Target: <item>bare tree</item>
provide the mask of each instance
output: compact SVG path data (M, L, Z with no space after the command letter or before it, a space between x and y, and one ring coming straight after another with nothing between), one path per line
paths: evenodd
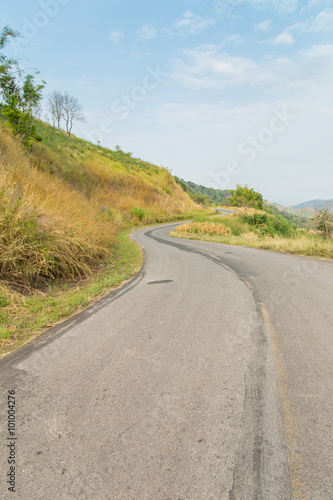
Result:
M40 102L38 102L34 109L32 113L34 118L41 119L42 113L42 108Z
M330 203L325 203L325 205L319 212L317 220L317 226L319 230L321 230L327 239L330 238L331 235L333 231L333 214L332 209Z
M64 95L59 91L54 91L48 95L47 100L48 108L50 112L53 122L53 126L57 125L58 130L60 130L60 126L61 120L63 117L63 107Z
M78 101L78 99L70 95L66 92L63 96L63 116L65 120L67 134L70 140L73 124L74 121L78 121L85 122L85 118L83 112L83 107Z

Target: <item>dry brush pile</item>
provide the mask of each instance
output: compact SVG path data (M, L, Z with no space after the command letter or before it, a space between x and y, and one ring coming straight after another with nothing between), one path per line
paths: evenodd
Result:
M232 234L232 230L230 228L218 223L211 222L205 221L207 222L194 222L186 223L176 227L176 232L179 233L210 234L223 235L227 236Z

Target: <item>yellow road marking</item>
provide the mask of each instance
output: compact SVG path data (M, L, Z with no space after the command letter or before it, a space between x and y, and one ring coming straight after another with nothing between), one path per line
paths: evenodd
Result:
M244 282L245 282L250 289L253 289L253 287L249 281L248 281L243 277Z
M303 477L304 464L302 459L299 455L297 451L295 426L288 394L287 376L283 364L281 355L274 328L270 320L268 312L263 303L261 303L261 307L264 320L270 334L273 347L275 360L276 364L279 390L282 402L284 422L285 431L288 450L288 461L290 468L290 477L293 499L306 500L307 498L307 488L306 483Z

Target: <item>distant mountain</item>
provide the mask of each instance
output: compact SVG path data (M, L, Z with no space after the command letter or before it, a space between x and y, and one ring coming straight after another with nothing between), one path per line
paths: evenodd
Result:
M279 203L272 203L281 213L288 213L299 218L306 219L310 219L315 217L315 210L319 210L323 208L328 204L330 204L332 210L333 208L333 200L328 200L314 199L316 200L311 200L300 204L284 206Z
M297 220L301 220L305 221L306 219L310 219L314 217L315 216L315 212L313 209L309 208L297 209L280 205L281 204L274 203L273 206L280 214L289 219L290 218L292 219L297 218Z
M313 210L320 209L324 208L327 204L333 206L333 199L329 200L328 200L314 199L316 200L312 200L296 205L286 207L289 209L302 209L309 208Z

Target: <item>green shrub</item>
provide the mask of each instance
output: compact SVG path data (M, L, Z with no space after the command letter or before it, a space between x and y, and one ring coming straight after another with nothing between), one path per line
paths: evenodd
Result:
M255 212L251 215L243 214L241 216L243 220L243 221L251 225L252 226L259 226L257 225L267 224L268 220L268 217L266 213L263 213Z
M141 207L133 207L130 211L131 215L137 218L140 222L148 215L148 211Z

